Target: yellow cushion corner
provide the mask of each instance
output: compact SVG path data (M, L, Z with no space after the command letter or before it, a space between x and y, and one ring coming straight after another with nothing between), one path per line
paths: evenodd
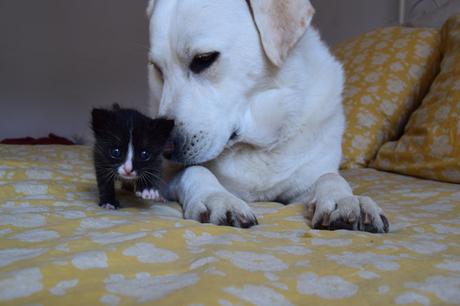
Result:
M376 159L371 165L375 168L424 178L456 183L460 183L460 13L447 21L442 30L442 50L444 55L441 65L441 70L420 108L414 112L400 140L385 144L380 150Z
M344 93L344 105L347 118L347 127L344 135L342 168L366 167L375 156L382 144L399 136L411 112L416 108L427 91L439 68L440 56L440 34L438 30L431 29L396 27L388 27L364 34L335 48L335 54L343 64L346 75L346 83Z

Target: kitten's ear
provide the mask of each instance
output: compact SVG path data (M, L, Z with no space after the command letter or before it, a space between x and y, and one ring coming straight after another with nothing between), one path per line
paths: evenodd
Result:
M107 110L103 109L96 109L96 108L92 110L91 117L92 115L91 124L92 128L95 133L96 133L103 130L107 127L107 124L111 117L111 112Z
M171 120L163 118L158 118L160 119L155 119L151 121L151 125L150 125L152 133L163 143L165 143L168 139L175 125L174 120Z

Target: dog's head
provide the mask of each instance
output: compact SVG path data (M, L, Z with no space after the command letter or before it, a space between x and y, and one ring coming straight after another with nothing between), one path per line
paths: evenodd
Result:
M244 135L259 127L250 117L251 99L254 94L272 89L269 80L283 64L289 53L304 33L311 21L314 11L309 0L197 0L151 0L148 9L150 21L150 37L151 43L149 73L150 85L153 97L153 112L176 120L176 126L173 136L174 145L173 160L187 164L198 164L214 159L227 147L239 141L252 142ZM258 144L255 138L252 144Z

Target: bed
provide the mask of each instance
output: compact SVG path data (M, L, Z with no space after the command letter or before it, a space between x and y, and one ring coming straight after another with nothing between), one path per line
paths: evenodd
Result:
M341 231L332 232L311 230L304 217L304 206L300 204L287 206L274 203L252 203L261 225L247 230L201 224L184 220L178 204L155 204L135 199L131 194L122 192L122 203L128 207L118 211L103 210L96 206L97 195L89 148L82 146L3 146L0 152L0 305L125 305L134 304L177 305L322 305L457 304L460 300L460 185L429 181L367 169L354 169L342 172L358 193L372 196L385 209L393 225L388 235L379 235Z

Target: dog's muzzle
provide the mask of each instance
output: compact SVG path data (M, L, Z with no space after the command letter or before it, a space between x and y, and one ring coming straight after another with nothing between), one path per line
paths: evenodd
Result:
M174 162L186 165L193 165L201 163L200 156L209 148L206 148L205 133L200 131L198 134L188 135L176 129L173 133L164 150L163 156L168 159Z

